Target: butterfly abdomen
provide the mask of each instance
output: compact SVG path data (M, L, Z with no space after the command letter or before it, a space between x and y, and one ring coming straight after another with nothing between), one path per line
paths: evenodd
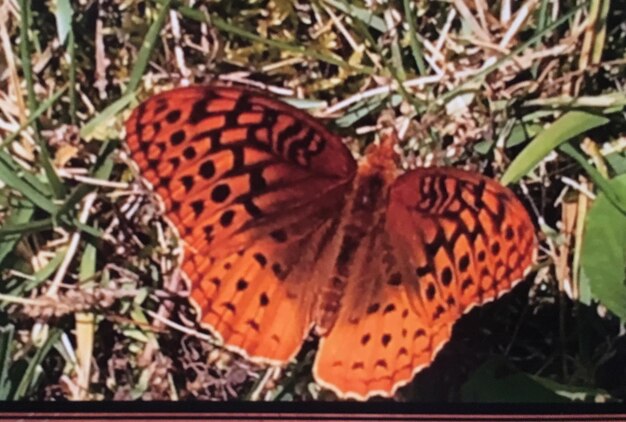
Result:
M380 230L380 225L384 222L384 218L389 188L389 181L379 172L375 169L362 167L356 177L351 192L344 206L343 217L344 223L339 232L340 246L336 255L333 273L323 290L318 305L316 321L318 334L322 335L331 329L341 308L348 280L354 275L350 273L356 268L362 268L364 262L372 251L368 241L372 232ZM373 274L366 274L358 281L366 286L374 284Z

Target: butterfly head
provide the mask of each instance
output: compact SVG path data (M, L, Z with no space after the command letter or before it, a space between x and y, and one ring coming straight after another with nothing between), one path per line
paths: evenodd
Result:
M399 156L395 149L397 142L397 138L394 131L386 131L381 134L379 142L370 144L365 150L364 159L364 167L369 172L374 172L378 173L390 184L397 177L399 170Z

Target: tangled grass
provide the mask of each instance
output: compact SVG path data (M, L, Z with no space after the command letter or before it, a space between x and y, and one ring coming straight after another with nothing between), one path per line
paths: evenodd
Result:
M216 81L247 85L290 98L292 104L308 110L348 139L347 145L357 157L383 128L393 128L401 141L402 167L452 165L479 171L514 185L536 220L542 248L533 279L495 303L473 311L456 326L453 339L433 364L394 397L403 401L620 401L626 399L625 338L624 246L609 238L625 239L626 129L624 124L626 47L625 2L542 0L486 2L482 0L419 1L269 0L227 1L119 0L35 2L28 0L0 0L0 222L0 400L232 400L334 400L311 379L314 339L287 368L261 368L220 349L196 324L177 273L180 244L162 215L158 203L139 178L124 149L122 123L137 102L170 87ZM586 239L598 239L598 232L608 241L585 248ZM608 212L616 216L607 227L598 216Z

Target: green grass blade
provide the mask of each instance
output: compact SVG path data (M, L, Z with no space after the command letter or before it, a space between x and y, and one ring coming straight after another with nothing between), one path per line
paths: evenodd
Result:
M55 15L56 21L57 33L60 43L64 44L67 38L71 31L72 19L73 15L73 11L69 0L56 0L56 11Z
M369 98L352 106L339 118L334 123L339 127L351 127L364 117L371 115L374 111L383 106L383 102L386 97L382 95L375 97Z
M542 34L546 26L548 18L548 8L549 0L541 0L541 4L539 10L537 22L537 29L536 34ZM537 42L540 42L540 38Z
M606 195L607 199L623 213L626 215L626 197L618 190L613 188L612 184L594 167L588 163L587 159L570 144L565 144L559 147L560 150L576 160L586 172L600 190Z
M67 216L63 216L56 220L50 217L24 223L16 224L9 227L4 227L0 228L0 241L7 240L13 237L31 233L35 233L51 229L60 223L61 225L75 230L79 230L97 238L100 238L102 234L100 230L81 222L74 218L68 218Z
M324 2L331 5L335 8L357 19L378 31L383 33L387 31L387 26L384 20L367 9L355 6L345 1L329 0L324 0Z
M56 253L56 255L42 268L34 274L32 279L28 280L21 284L18 289L14 289L11 294L22 297L33 289L37 287L42 283L49 279L55 273L62 262L67 252L67 248L60 248Z
M426 75L426 70L425 63L420 42L417 37L416 32L417 32L415 24L415 17L412 12L410 6L411 3L410 0L403 0L403 3L405 18L407 20L409 28L409 40L412 54L416 64L416 66L420 75ZM417 7L418 3L414 3Z
M370 33L368 28L360 21L354 21L354 29L357 30L360 35L369 41L371 46L376 52L384 67L397 83L397 89L404 99L414 107L417 113L422 112L424 108L417 97L409 93L406 89L403 84L406 74L404 70L400 55L399 46L396 41L392 47L392 56L391 60L387 59L375 38ZM391 94L384 94L388 96ZM393 52L395 49L396 53Z
M80 131L81 138L88 139L94 138L94 133L103 125L107 123L112 118L116 116L130 104L135 98L134 93L131 92L122 96L108 106L84 125Z
M50 217L12 226L7 228L0 228L0 239L8 238L12 236L39 232L44 230L48 230L60 224L64 226L75 230L79 230L97 238L100 238L102 234L100 230L81 222L74 218L69 218L66 216L61 216L60 218L54 219Z
M79 279L82 283L92 278L96 272L97 250L93 244L87 243L85 249L80 262Z
M598 7L598 17L595 21L595 26L594 30L595 34L593 45L591 61L593 63L599 63L601 60L605 45L607 30L607 19L610 8L610 0L592 0L592 7Z
M34 112L30 114L26 123L20 126L19 130L11 134L1 141L0 145L0 149L4 149L8 145L17 138L21 131L28 127L32 124L45 112L56 103L56 102L63 94L68 87L63 87L56 92L49 98L40 104Z
M542 36L545 32L544 30L546 26L548 19L548 10L549 0L541 0L541 2L537 16L537 21L536 25L535 34L540 36L536 38L533 44L534 47L539 46L542 40ZM536 61L531 67L531 71L534 78L536 78L538 74L540 65L540 61Z
M603 125L609 122L608 118L585 112L579 111L571 111L562 116L546 129L539 133L513 161L508 168L500 181L504 185L514 183L526 174L532 169L550 152L560 145L577 136L589 130Z
M77 103L76 80L76 63L75 40L73 29L72 30L70 26L70 31L68 39L68 53L70 62L69 63L69 111L71 123L76 126L77 120L76 112L77 108L76 103Z
M29 111L32 115L38 109L34 88L29 37L29 31L31 19L30 15L31 7L30 0L20 0L21 16L20 39L20 49L23 72L27 87L27 95ZM62 183L54 168L46 145L40 137L37 122L36 120L31 123L34 129L34 137L39 147L39 160L45 172L55 197L62 198L65 194L65 187Z
M51 329L43 345L38 349L28 365L22 379L17 388L13 400L20 400L26 397L34 385L36 384L38 376L37 369L43 360L48 354L50 350L59 340L61 333L60 329Z
M13 324L9 324L5 326L0 326L0 400L8 400L12 384L9 375L9 368L11 365L11 352L15 328Z
M130 75L130 79L125 91L126 95L135 92L148 66L150 58L157 42L160 32L163 27L168 14L171 8L172 0L166 0L160 3L163 5L156 19L150 27L145 37L140 50L137 56L137 60Z
M125 94L109 105L96 116L83 126L80 132L80 136L85 139L91 139L98 128L116 116L132 102L135 98L134 93L138 86L149 64L149 61L158 39L159 34L164 24L171 7L172 0L164 0L160 2L162 7L156 19L150 27L145 37L141 48L138 54L137 61L131 73Z
M19 201L18 205L10 209L10 214L3 223L2 230L9 229L14 226L30 222L34 212L34 208L30 204L25 201ZM15 246L21 237L20 232L19 232L11 236L7 236L3 237L0 233L0 266L8 254L14 250Z
M626 105L626 93L618 92L607 93L607 94L592 96L580 96L574 97L567 95L536 99L525 101L523 104L524 107L541 107L545 108L549 107L555 110L561 110L568 111L577 108L598 110L598 112L609 113L621 111Z
M11 163L7 163L4 156L5 154L0 153L0 180L23 195L34 204L51 214L56 212L57 208L48 198L43 195L21 177L18 174L11 166Z
M102 147L92 171L90 173L92 177L102 180L108 180L113 169L114 163L111 157L117 145L117 142L106 142ZM58 211L58 216L62 216L69 212L89 193L93 191L97 187L86 184L81 184L72 191Z
M102 232L101 230L87 224L82 223L77 220L78 219L73 219L72 222L72 227L81 231L99 240L102 236Z
M27 89L27 100L30 111L33 112L36 108L36 98L34 88L32 69L29 37L30 19L31 5L30 0L20 0L21 23L20 30L20 51L24 80L25 78ZM38 137L38 131L35 129L35 136Z
M5 241L26 234L32 233L36 233L41 231L50 229L54 226L52 217L45 218L36 220L17 224L3 226L0 230L0 240Z
M407 76L403 65L401 48L397 38L392 41L391 48L391 57L392 67L389 68L391 72L398 83L398 86L403 88L402 82L406 80Z

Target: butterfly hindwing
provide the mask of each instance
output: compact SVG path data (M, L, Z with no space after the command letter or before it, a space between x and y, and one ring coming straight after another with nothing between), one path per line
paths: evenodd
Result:
M377 394L387 396L411 380L416 372L429 365L437 353L450 338L453 325L463 313L508 291L523 278L533 260L535 249L534 229L526 210L512 192L493 181L477 174L448 168L414 170L400 177L390 186L385 215L379 219L379 229L372 230L362 242L355 256L364 255L364 259L355 261L337 320L331 332L322 339L314 370L319 381L342 397L365 399Z

